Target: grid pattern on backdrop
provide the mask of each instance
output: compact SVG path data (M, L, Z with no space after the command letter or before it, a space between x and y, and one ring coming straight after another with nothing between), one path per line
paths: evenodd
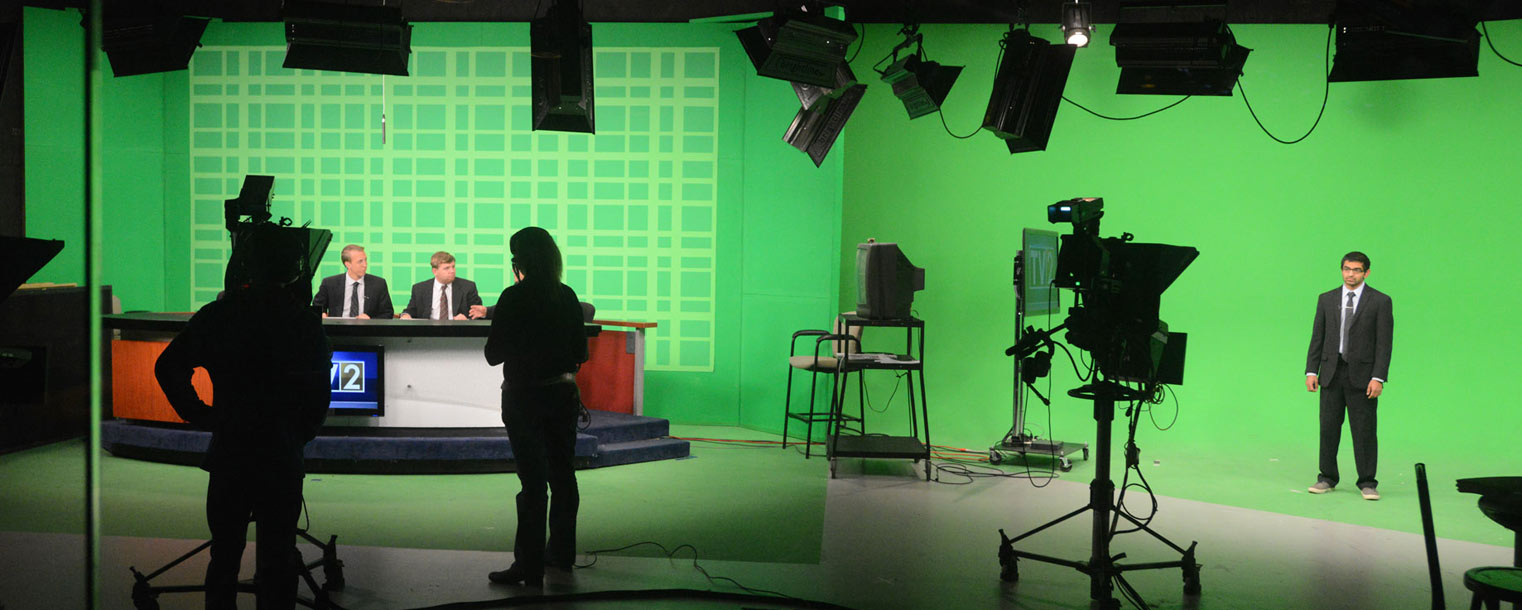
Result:
M460 276L476 281L489 305L511 276L507 239L516 229L537 224L554 234L566 259L565 282L598 308L598 318L654 321L646 362L651 370L711 371L714 365L719 56L717 48L596 48L595 55L597 135L530 131L530 60L527 48L414 48L409 78L283 69L284 47L210 46L197 50L189 72L192 292L195 306L212 300L220 287L230 245L223 224L223 201L236 196L245 173L276 176L274 215L332 230L335 236L317 276L341 273L338 251L347 242L365 245L371 272L387 279L398 311L407 303L410 284L430 277L428 259L437 250L456 255Z

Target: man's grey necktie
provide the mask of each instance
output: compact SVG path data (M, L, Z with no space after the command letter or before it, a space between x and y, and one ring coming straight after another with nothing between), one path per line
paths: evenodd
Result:
M442 285L440 293L440 298L436 314L436 319L441 320L445 320L449 319L448 313L449 309L448 302L448 285Z
M1352 292L1347 292L1347 301L1343 313L1342 318L1340 342L1340 353L1345 352L1347 337L1350 328L1351 320L1355 313L1354 304L1356 293Z
M352 288L349 303L349 317L356 317L360 314L359 293L360 283L357 282L352 283Z

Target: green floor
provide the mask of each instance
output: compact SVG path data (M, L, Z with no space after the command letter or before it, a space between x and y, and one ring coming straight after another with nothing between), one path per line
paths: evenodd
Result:
M747 447L694 442L691 458L580 471L579 478L583 498L578 545L583 550L618 547L646 540L695 545L706 558L785 563L818 562L828 479L828 462L769 447ZM1304 492L1315 476L1307 473L1306 447L1239 446L1215 450L1169 448L1166 439L1143 442L1142 465L1148 480L1158 495L1407 532L1421 532L1411 464L1419 458L1420 448L1386 447L1381 457L1381 502L1365 502L1349 484L1323 497ZM339 535L343 544L401 547L509 551L517 480L510 474L464 475L315 475L308 476L306 490L313 533ZM202 507L206 474L198 469L106 457L102 458L102 526L106 535L196 539L206 536ZM82 442L72 441L0 456L0 531L79 532L82 513ZM1476 461L1460 464L1429 463L1437 530L1440 537L1511 547L1514 536L1479 513L1475 496L1454 491L1455 478L1501 474ZM776 436L738 428L675 425L672 434L689 437L772 439ZM1085 484L1093 475L1093 463L1080 461L1062 479ZM1149 504L1133 490L1133 512L1145 512ZM1005 464L1005 470L1023 471L1020 465ZM652 550L634 550L628 554L657 554Z
M1171 446L1166 434L1151 430L1140 435L1142 472L1157 495L1412 533L1421 533L1420 514L1415 482L1414 463L1426 462L1436 530L1438 537L1510 547L1514 545L1514 534L1484 516L1477 507L1478 495L1457 493L1455 481L1460 478L1519 474L1515 468L1492 458L1458 456L1459 463L1432 459L1433 452L1422 447L1405 447L1389 443L1381 446L1379 480L1380 501L1364 501L1355 485L1351 451L1344 447L1340 464L1344 481L1331 493L1319 496L1307 493L1307 487L1316 482L1316 449L1313 438L1301 446L1250 441L1219 447ZM1086 483L1093 477L1093 464L1077 460L1073 472L1064 473L1064 479ZM1116 451L1113 464L1115 485L1120 487L1120 451ZM1144 513L1150 506L1143 492L1132 511ZM1043 459L1031 461L1045 469L1050 462ZM1440 452L1453 457L1453 450Z
M733 447L694 442L691 458L579 471L578 478L582 497L577 546L584 550L619 547L648 540L668 545L691 544L706 558L785 563L818 563L824 515L827 463L772 448ZM427 475L308 475L305 491L314 535L339 534L340 544L498 551L511 550L517 480L513 474ZM206 537L203 502L207 474L199 469L116 458L102 457L101 511L103 532L108 535L193 539ZM0 457L0 531L79 532L83 511L81 441L69 441ZM774 438L741 429L673 426L674 434L731 438ZM652 546L620 553L626 555L657 555Z

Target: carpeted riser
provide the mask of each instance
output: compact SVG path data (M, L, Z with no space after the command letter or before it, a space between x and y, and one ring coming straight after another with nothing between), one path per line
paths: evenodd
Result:
M688 457L690 456L690 446L688 442L674 439L652 439L602 446L602 451L588 467L601 467Z
M304 451L309 473L422 473L507 472L512 470L512 447L501 428L477 430L475 436L468 429L363 429L345 428L315 438ZM687 442L664 438L669 432L669 422L656 418L594 411L590 425L576 436L577 468L600 467L689 456ZM210 433L177 426L116 420L102 423L102 448L120 457L189 465L199 464L210 442Z

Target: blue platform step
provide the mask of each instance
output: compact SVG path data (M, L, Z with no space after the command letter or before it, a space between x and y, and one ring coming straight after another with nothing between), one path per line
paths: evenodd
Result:
M514 469L512 447L503 428L369 428L348 427L326 429L304 450L307 470L314 473L388 473L409 474L440 473L509 472ZM669 438L669 422L663 419L593 410L586 427L578 432L575 451L577 467L582 469L687 457L690 453L689 442ZM198 466L210 442L210 433L175 424L126 420L102 421L102 447L117 457Z

